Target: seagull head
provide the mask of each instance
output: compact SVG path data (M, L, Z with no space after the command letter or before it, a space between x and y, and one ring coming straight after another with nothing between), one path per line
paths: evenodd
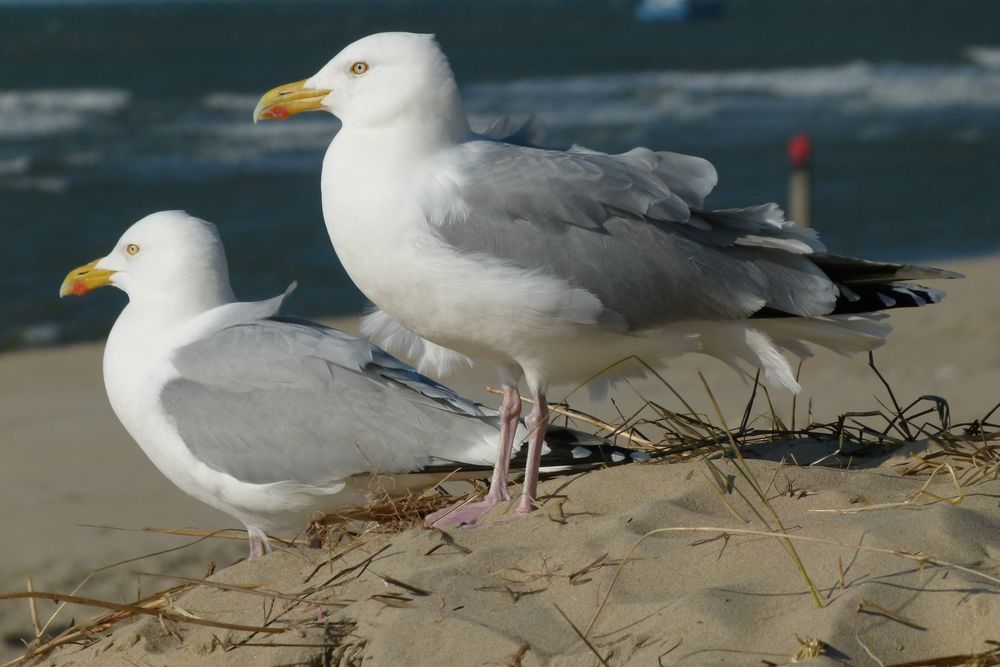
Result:
M467 124L451 68L433 35L395 32L370 35L347 46L314 75L307 79L275 87L262 96L254 111L254 120L283 120L302 112L324 110L340 118L345 128L377 129L414 119L450 123L467 132Z
M60 296L74 295L82 296L96 288L112 285L126 292L131 302L161 298L171 301L179 300L205 309L233 301L224 249L215 226L181 211L163 211L146 216L128 228L108 255L70 271L61 285Z

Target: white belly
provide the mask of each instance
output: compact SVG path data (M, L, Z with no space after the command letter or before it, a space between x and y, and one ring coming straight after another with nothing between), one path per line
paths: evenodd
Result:
M324 215L332 243L347 273L369 300L419 337L473 358L520 366L533 389L555 382L580 380L612 363L637 352L647 352L652 345L672 355L695 347L688 339L657 342L611 331L602 322L603 307L596 296L559 278L484 255L462 253L441 240L425 217L415 189L399 183L422 183L419 165L407 171L398 161L373 157L381 149L358 145L364 138L339 136L325 156L322 183ZM345 155L366 155L366 164L345 161Z
M529 274L512 264L484 256L461 254L439 239L408 191L386 190L379 185L383 180L340 164L335 151L331 149L324 164L323 187L324 214L330 238L345 270L367 298L413 332L435 343L473 357L510 364L532 355L543 339L555 339L596 323L602 306L593 295L556 278Z
M291 484L254 484L243 482L211 468L196 458L178 435L159 401L159 392L164 383L176 374L168 360L172 335L167 331L160 340L152 340L146 332L158 330L146 327L136 312L123 312L109 336L104 359L104 378L109 401L120 422L158 470L181 490L202 502L232 516L247 525L268 531L299 531L314 511L339 509L345 505L355 505L364 498L341 482L326 488L307 488Z

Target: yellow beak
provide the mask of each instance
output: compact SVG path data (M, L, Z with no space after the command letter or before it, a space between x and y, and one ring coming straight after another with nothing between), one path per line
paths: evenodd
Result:
M255 124L258 120L283 120L291 116L308 111L314 111L322 109L322 100L333 91L322 89L304 89L305 80L281 85L270 90L261 97L254 110L253 119Z
M71 294L79 296L83 296L94 289L112 284L110 278L116 271L97 269L96 265L101 260L95 260L69 272L61 285L59 293L61 298Z

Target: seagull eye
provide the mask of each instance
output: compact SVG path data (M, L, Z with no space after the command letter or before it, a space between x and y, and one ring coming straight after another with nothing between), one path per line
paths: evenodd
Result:
M366 62L362 61L355 61L351 66L350 70L352 74L356 76L360 76L364 74L369 70L369 66Z
M136 255L140 249L138 245L133 243L131 243L126 246L126 253L131 256Z

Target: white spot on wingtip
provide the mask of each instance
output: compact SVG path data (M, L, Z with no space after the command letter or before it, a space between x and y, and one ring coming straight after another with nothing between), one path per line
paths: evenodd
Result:
M877 293L877 295L884 305L885 307L890 308L896 305L896 301L890 297L882 293Z
M612 452L611 457L612 462L617 463L621 462L625 460L625 455L619 452Z
M584 447L578 446L571 449L571 453L574 459L585 458L590 457L590 450Z

